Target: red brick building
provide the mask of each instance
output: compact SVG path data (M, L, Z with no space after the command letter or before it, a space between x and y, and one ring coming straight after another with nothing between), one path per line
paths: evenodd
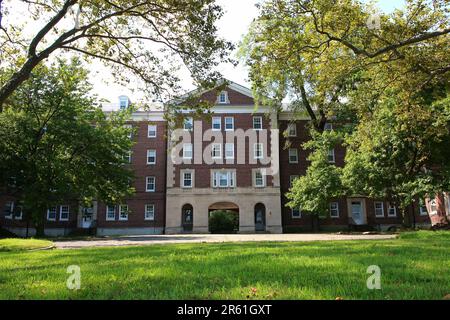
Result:
M267 232L275 233L319 230L346 230L353 226L369 226L382 230L401 225L402 219L396 207L385 201L358 196L331 201L328 216L317 221L301 211L288 208L284 194L288 191L292 180L305 173L308 166L307 153L301 146L308 139L307 118L297 117L288 112L276 112L264 107L256 109L251 90L231 82L224 90L211 90L202 94L202 98L213 103L212 114L198 117L187 110L183 116L184 122L180 129L169 129L162 110L135 111L129 124L136 130L132 137L135 142L129 161L135 172L135 195L124 203L111 205L95 202L88 208L80 207L76 200L67 201L47 211L46 235L66 235L78 229L89 229L99 235L144 234L205 233L209 231L208 218L211 211L219 209L233 210L239 212L239 233ZM0 206L3 210L0 220L0 226L22 235L26 233L27 225L13 199L3 196L0 200ZM416 225L429 225L427 209L417 203L412 205L408 214ZM328 160L338 166L344 165L345 149L338 147L330 152ZM121 95L119 104L111 108L127 107L130 101ZM450 202L445 198L446 211L450 216ZM332 130L332 123L326 128ZM29 227L29 234L35 231Z

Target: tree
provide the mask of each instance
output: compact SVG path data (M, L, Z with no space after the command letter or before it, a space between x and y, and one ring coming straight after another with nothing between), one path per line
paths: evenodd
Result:
M99 60L109 66L116 81L125 84L129 83L131 73L143 81L146 92L157 100L177 93L179 79L176 75L176 66L179 62L187 67L194 79L204 85L217 78L218 74L211 69L220 61L224 60L233 45L218 37L215 23L222 15L222 9L212 0L133 0L127 1L105 0L69 0L35 1L21 0L28 10L28 18L38 25L38 31L29 39L17 19L12 13L20 8L19 1L7 1L3 3L3 10L0 28L0 41L2 49L0 53L1 68L14 70L9 78L0 83L0 112L7 99L30 75L32 70L40 63L53 55L69 52L79 54L89 61L93 59Z
M132 146L132 142L127 135L131 132L124 125L129 116L129 111L118 112L107 116L95 102L95 97L88 95L91 87L87 80L87 71L80 67L80 61L76 59L69 63L61 60L49 66L40 65L34 69L29 79L14 92L7 106L0 115L0 190L13 196L23 205L24 213L31 218L36 228L38 237L43 235L46 209L57 204L73 199L85 202L95 199L109 203L116 203L134 192L129 183L133 176L124 159Z

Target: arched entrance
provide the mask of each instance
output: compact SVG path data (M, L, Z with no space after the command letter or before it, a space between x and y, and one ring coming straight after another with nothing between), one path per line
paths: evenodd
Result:
M219 202L213 204L208 207L209 217L209 232L214 233L221 233L225 234L230 233L237 233L239 230L239 208L236 204L229 202Z
M193 228L193 209L192 205L188 204L185 204L182 208L182 224L183 232L192 232Z
M266 209L264 204L260 203L259 203L255 205L254 216L255 214L255 231L266 231Z

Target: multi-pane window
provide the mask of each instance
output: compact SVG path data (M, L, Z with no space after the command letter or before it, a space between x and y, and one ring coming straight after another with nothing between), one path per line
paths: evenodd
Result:
M297 135L297 128L295 123L290 123L288 126L287 133L288 131L288 136L291 137L296 137Z
M155 192L155 177L153 176L148 176L150 177L146 177L146 192Z
M260 116L254 116L253 119L253 129L258 130L262 130L263 127L262 122L262 117Z
M377 217L384 217L384 203L380 201L376 201L375 203L374 201L374 205L375 215Z
M128 133L128 138L132 139L133 135L133 126L131 125L125 125L124 127L127 129Z
M257 143L255 144L254 145L254 159L262 159L263 157L263 144L261 143Z
M106 208L106 220L109 221L114 221L116 218L116 207L112 205L107 205Z
M292 188L295 180L296 179L298 178L298 175L291 175L290 178L290 183L289 187Z
M254 183L255 187L265 187L265 176L262 170L256 170L255 172L254 179L255 177Z
M121 110L123 110L127 108L128 108L129 104L129 99L126 97L120 97L119 100L119 106Z
M330 205L330 217L333 218L338 218L339 216L339 206L338 202L331 202Z
M47 211L47 220L52 221L56 221L57 209L56 205L55 207L50 207Z
M332 131L333 129L333 127L331 123L326 123L324 127L324 130L327 131Z
M228 93L225 91L223 91L219 94L218 101L220 104L224 104L228 103Z
M291 208L291 212L292 218L297 219L301 218L301 212L300 208Z
M7 201L4 208L4 215L5 219L12 219L14 208L14 202L10 201Z
M183 158L186 159L192 159L193 157L193 145L190 143L187 143L183 144Z
M147 150L147 164L156 164L156 150Z
M148 137L151 138L156 138L157 134L157 126L155 125L148 125Z
M290 148L288 152L289 152L289 163L298 163L298 150L293 148Z
M23 207L20 205L16 204L15 206L14 219L17 220L22 220L23 214Z
M188 117L184 119L184 122L183 129L188 131L192 131L193 129L193 119L192 117Z
M226 131L230 131L234 130L234 118L232 117L225 117L225 129Z
M60 221L68 221L69 219L69 214L70 214L69 210L69 206L67 205L61 205L60 208Z
M335 162L335 153L334 149L329 149L328 152L328 162L333 163Z
M425 206L425 202L422 198L419 202L419 212L421 216L426 216L428 215L428 211L426 205Z
M220 144L213 144L212 146L211 155L213 159L220 159L222 156L221 157L222 145Z
M221 117L213 117L212 120L212 130L215 131L220 131L221 129Z
M429 201L430 211L430 215L436 215L437 213L437 209L438 209L436 200L434 199L433 199Z
M193 176L192 172L186 171L188 172L183 172L183 180L182 178L183 183L183 187L186 188L192 188L193 184Z
M154 204L149 204L145 205L145 220L148 220L153 221L155 218L155 208Z
M231 171L214 171L213 174L213 187L218 188L222 188L235 187L235 172Z
M123 157L124 161L127 163L131 163L132 161L132 151L128 151Z
M127 221L128 219L128 213L129 213L128 209L128 205L120 205L119 208L119 220L123 221Z
M389 203L388 212L388 216L391 217L396 217L397 215L397 213L395 204L391 203Z
M225 158L228 159L234 159L234 143L226 143L225 146Z

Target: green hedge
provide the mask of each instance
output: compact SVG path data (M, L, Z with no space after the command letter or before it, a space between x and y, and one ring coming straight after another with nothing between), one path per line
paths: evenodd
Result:
M209 221L209 231L212 233L236 233L239 229L239 216L238 212L231 211L225 210L219 210L210 212Z

